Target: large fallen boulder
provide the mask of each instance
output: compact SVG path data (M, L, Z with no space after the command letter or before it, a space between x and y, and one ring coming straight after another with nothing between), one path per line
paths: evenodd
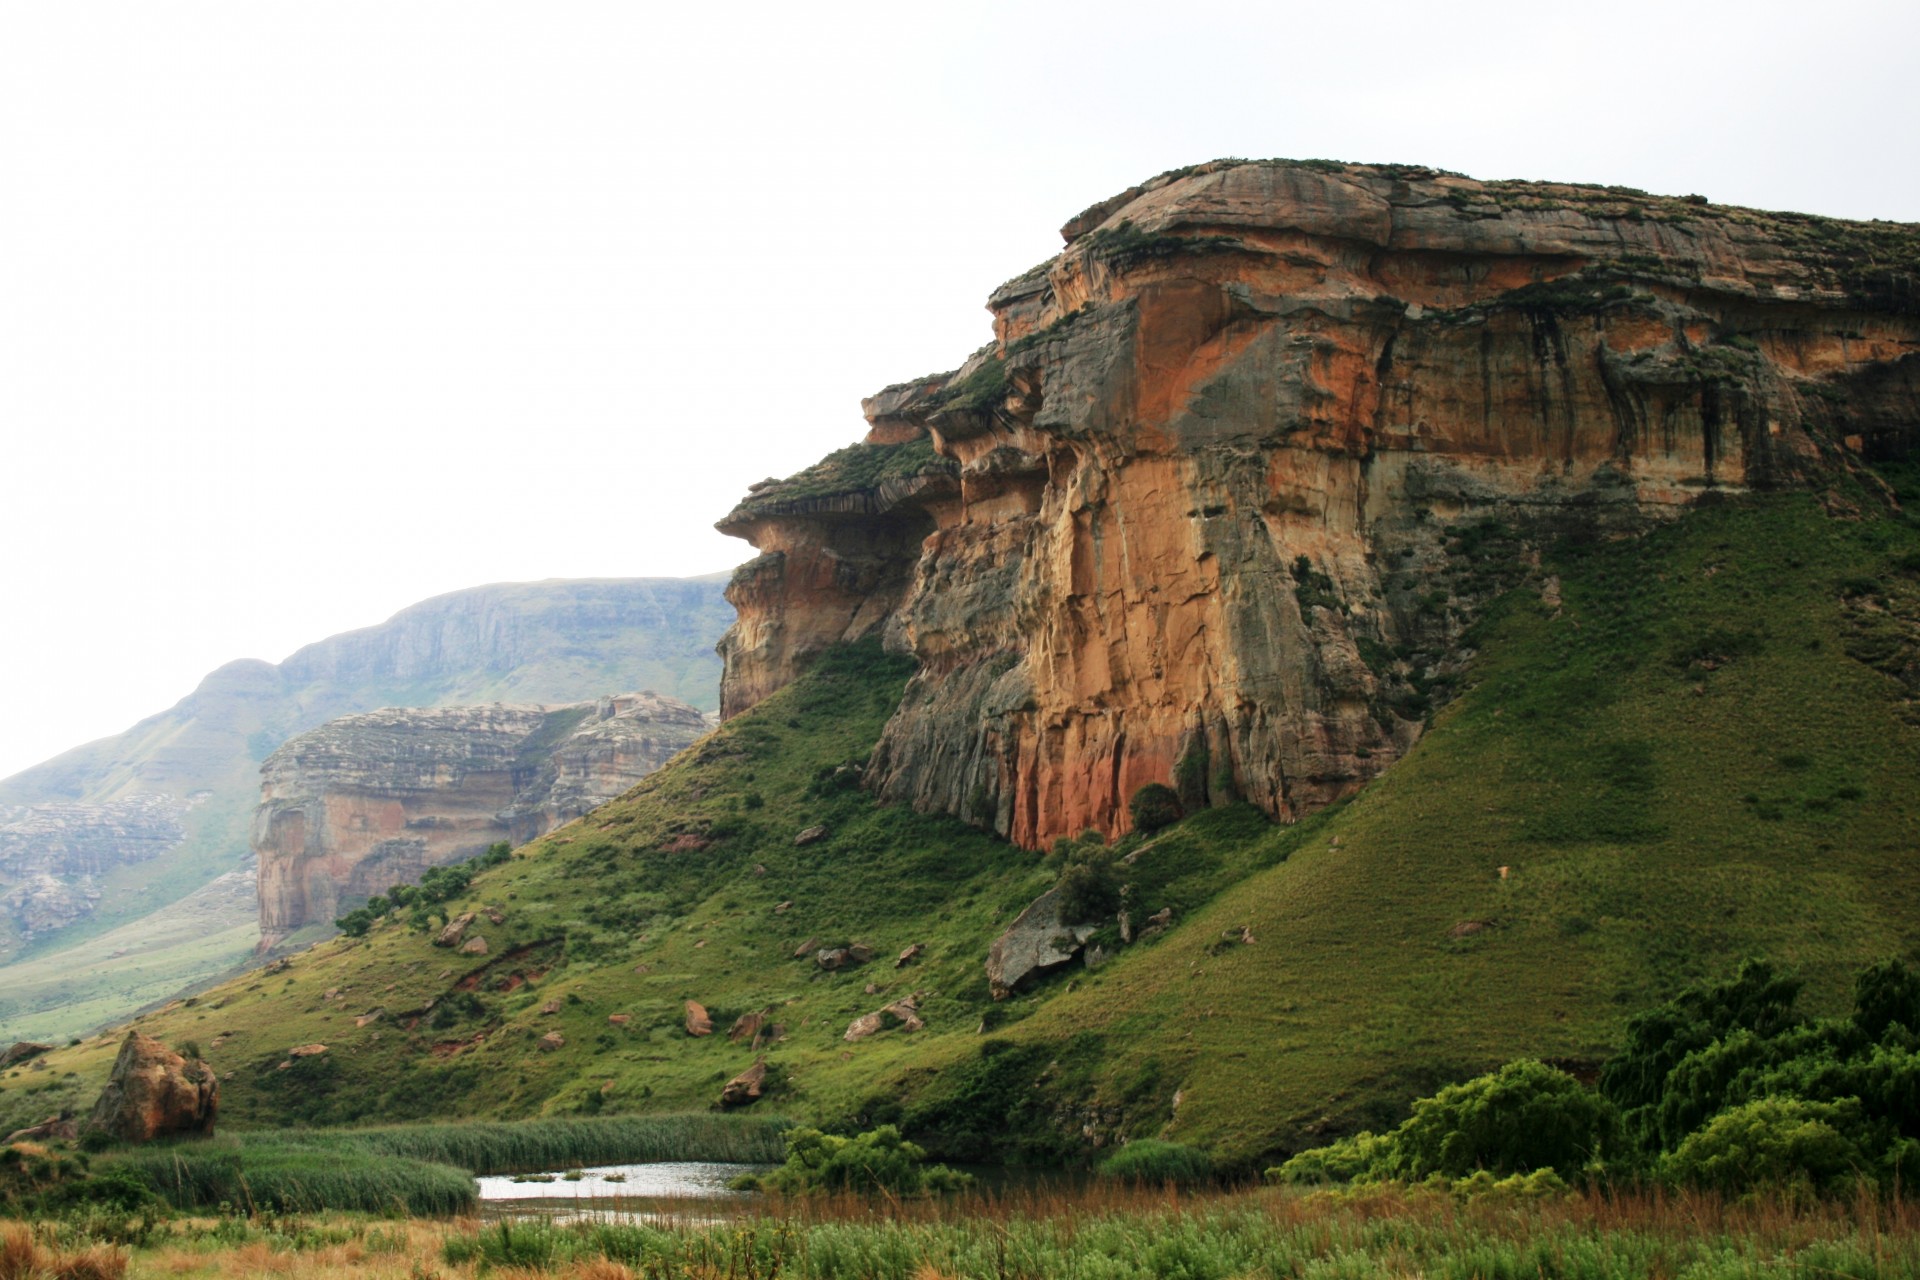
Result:
M1079 954L1087 938L1098 930L1094 924L1066 924L1060 916L1061 895L1057 885L1032 902L991 945L985 969L994 1000L1003 1000L1043 974L1070 962Z
M163 1136L213 1133L218 1099L218 1080L212 1068L203 1060L186 1058L138 1031L129 1031L106 1084L85 1126L106 1131L121 1141L139 1143Z

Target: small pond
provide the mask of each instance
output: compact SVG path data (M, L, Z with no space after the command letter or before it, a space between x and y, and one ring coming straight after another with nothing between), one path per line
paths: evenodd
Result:
M767 1173L774 1165L714 1162L661 1162L602 1166L537 1175L478 1177L482 1216L488 1219L537 1218L560 1221L599 1218L639 1221L699 1218L751 1201L757 1193L728 1190L727 1181L743 1173Z

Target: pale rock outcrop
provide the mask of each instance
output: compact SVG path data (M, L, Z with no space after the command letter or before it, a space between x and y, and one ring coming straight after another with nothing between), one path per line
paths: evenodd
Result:
M1058 888L1050 889L1028 906L990 946L985 969L993 999L1004 1000L1035 979L1070 962L1078 956L1087 938L1097 931L1097 926L1086 923L1070 924L1062 920L1060 909L1061 894Z
M1175 785L1187 809L1243 797L1284 821L1352 792L1407 752L1459 673L1461 638L1483 602L1528 572L1526 550L1564 532L1603 536L1640 530L1709 496L1772 487L1822 487L1860 458L1895 455L1920 432L1920 287L1910 270L1920 228L1770 214L1575 184L1488 182L1407 166L1222 161L1154 178L1069 222L1062 253L993 293L994 340L951 373L890 387L866 401L867 439L784 481L756 486L718 526L760 550L728 589L740 617L724 642L723 713L734 715L789 681L825 646L874 635L919 666L863 777L881 797L956 815L1034 849L1082 831L1124 832L1129 797L1149 781Z
M305 924L331 922L343 909L397 884L415 882L428 868L466 860L498 842L519 845L577 817L625 791L708 730L706 717L689 705L647 692L560 706L493 706L390 710L344 717L293 739L267 759L252 839L259 861L260 923L267 943ZM462 930L448 926L442 945L457 945Z

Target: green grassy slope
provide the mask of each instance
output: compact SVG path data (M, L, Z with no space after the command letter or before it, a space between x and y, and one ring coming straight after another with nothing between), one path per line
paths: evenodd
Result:
M1851 971L1920 939L1920 708L1911 685L1920 631L1920 532L1899 519L1833 520L1810 498L1712 506L1639 540L1559 553L1560 609L1528 590L1507 596L1477 628L1474 678L1407 759L1348 805L1287 829L1242 807L1199 814L1160 836L1125 871L1139 915L1172 905L1176 927L1089 973L1078 968L1002 1005L988 999L982 964L989 941L1053 876L1037 859L949 821L885 807L832 782L833 766L862 759L901 692L905 667L868 650L843 653L709 738L633 792L476 880L471 903L505 908L485 959L452 955L395 921L144 1020L163 1039L198 1039L223 1075L223 1111L241 1125L704 1107L756 1054L723 1034L738 1013L769 1008L788 1036L767 1050L775 1094L761 1104L801 1120L900 1121L951 1155L1063 1151L1098 1136L1173 1136L1251 1160L1394 1117L1416 1094L1522 1054L1591 1062L1610 1051L1629 1012L1758 952L1805 972L1811 1007L1838 1006ZM928 1028L845 1043L849 1020L917 989ZM53 1055L47 1072L0 1079L3 1089L104 1075L114 1044L105 1038ZM805 938L872 945L875 962L831 975L791 953ZM685 999L704 1002L721 1034L696 1040L680 1024ZM413 1031L354 1015L419 1009L438 1000ZM313 1040L331 1051L278 1070L288 1047ZM928 945L923 961L896 971L890 957L914 941ZM819 822L828 839L796 848L793 835Z
M210 674L188 698L119 735L79 747L0 782L0 802L27 804L105 799L152 791L199 797L183 819L184 839L163 855L132 865L107 867L97 879L98 905L84 920L34 939L19 937L12 913L0 911L0 1042L75 1034L225 971L246 958L258 936L244 937L257 911L249 900L209 924L225 943L209 948L200 927L172 942L184 917L207 915L187 898L244 863L263 758L289 737L338 715L385 706L429 706L502 701L561 702L648 687L710 710L717 706L719 663L712 645L732 619L720 575L697 579L557 580L476 588L421 602L380 625L308 645L277 666L239 661Z

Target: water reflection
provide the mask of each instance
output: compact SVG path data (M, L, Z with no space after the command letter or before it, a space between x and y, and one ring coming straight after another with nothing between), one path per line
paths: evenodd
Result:
M562 1223L578 1221L679 1222L714 1220L724 1215L722 1211L754 1199L758 1193L729 1190L726 1182L743 1173L766 1173L774 1165L713 1162L664 1162L605 1166L535 1175L478 1177L482 1216L488 1220L535 1218Z

